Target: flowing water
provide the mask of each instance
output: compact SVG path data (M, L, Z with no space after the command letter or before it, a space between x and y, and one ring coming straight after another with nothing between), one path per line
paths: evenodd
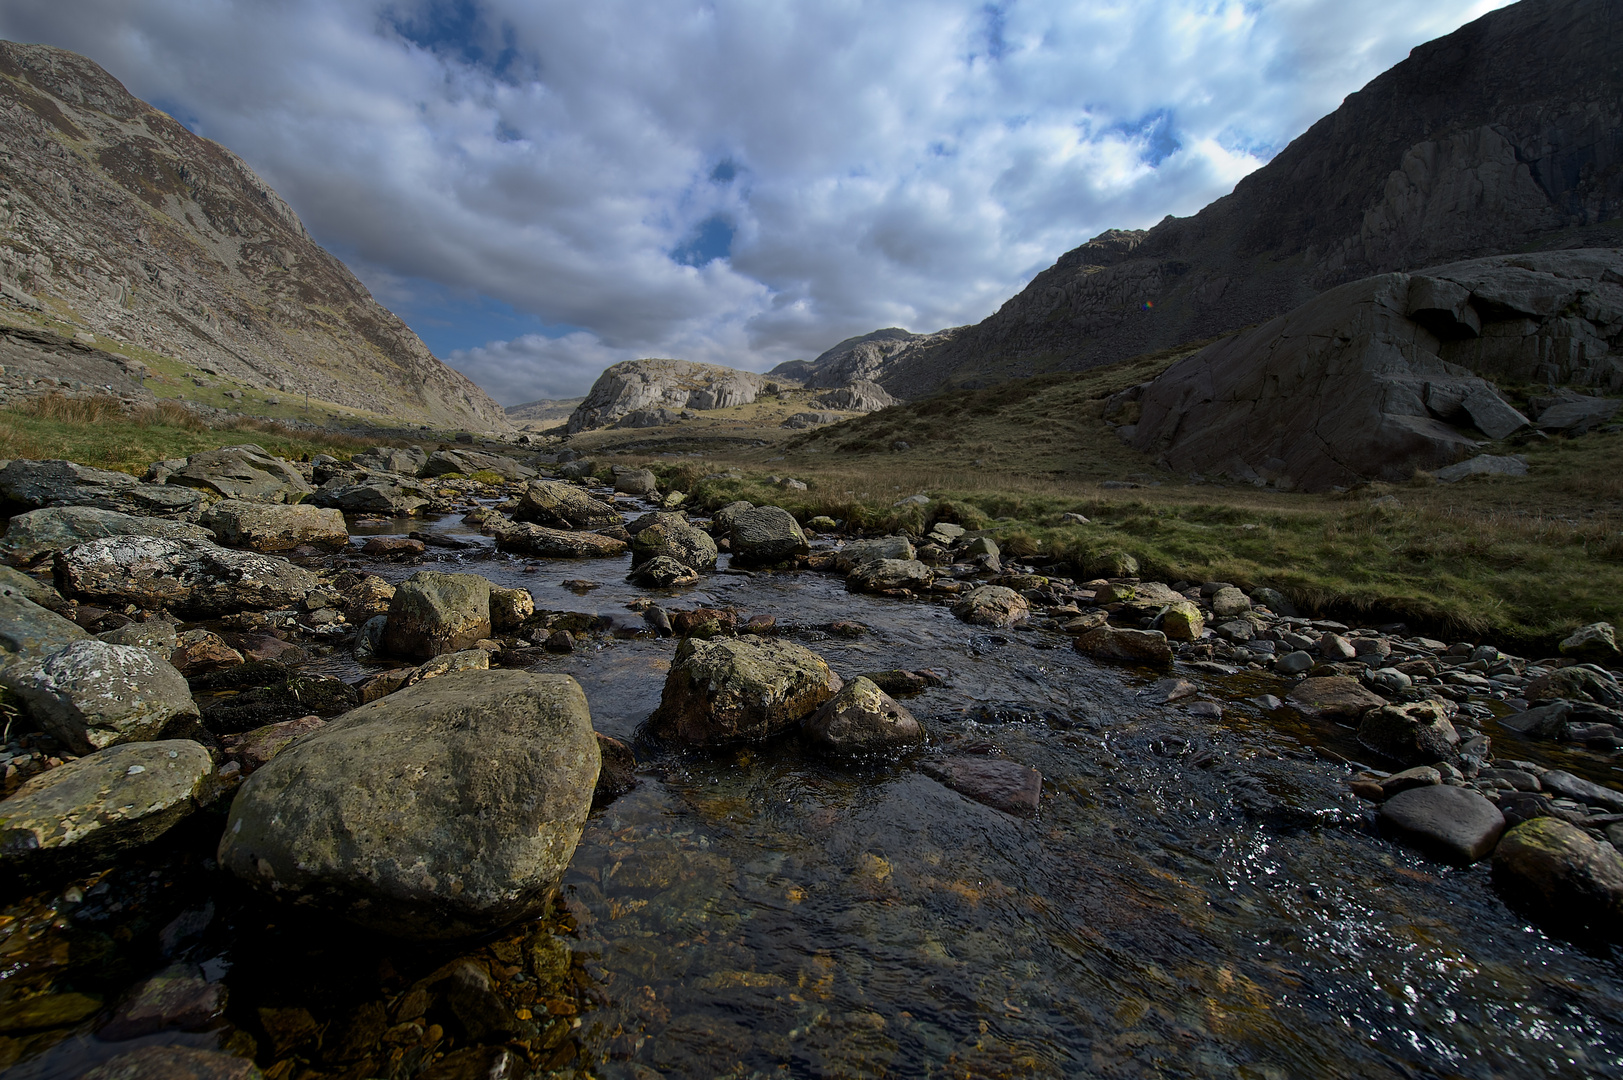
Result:
M502 555L449 518L430 527L481 545L431 564L530 589L540 609L595 613L604 629L570 655L542 657L535 668L571 674L584 686L598 730L630 742L657 702L675 643L646 636L627 601L650 595L668 607L725 606L777 617L781 633L823 655L838 673L931 668L944 683L904 702L929 728L930 749L1000 755L1040 769L1044 787L1037 817L1020 820L951 792L908 762L848 767L817 760L793 737L733 751L646 759L639 787L591 816L552 919L481 946L521 1018L528 1066L593 1077L1482 1077L1623 1076L1623 979L1615 958L1553 939L1507 909L1492 889L1488 866L1450 870L1379 839L1331 754L1361 756L1349 730L1266 711L1248 699L1282 687L1257 675L1197 679L1226 709L1215 723L1143 695L1155 673L1095 665L1053 632L969 628L939 605L849 595L837 577L806 573L707 576L701 586L660 595L625 584L625 559L557 563ZM192 957L231 988L227 1027L146 1040L250 1047L273 1076L411 1076L431 1059L390 1030L410 986L455 954L385 943L267 906L222 882L206 858L220 822L206 817L158 852L115 871L74 910L38 897L11 909L32 944L0 954L0 978L82 984L109 999L165 962L154 939L188 911L206 927L167 954ZM25 1045L16 1077L66 1077L130 1044L99 1044L86 1023ZM1488 725L1503 752L1615 779L1601 757L1538 747ZM548 986L520 953L559 950L567 977ZM854 639L815 629L840 619L868 628ZM396 581L416 567L369 566ZM325 663L353 678L347 659Z

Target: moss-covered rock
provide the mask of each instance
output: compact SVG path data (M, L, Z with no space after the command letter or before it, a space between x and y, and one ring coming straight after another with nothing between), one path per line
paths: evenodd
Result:
M389 613L382 640L383 649L389 653L418 660L426 660L439 654L466 649L491 635L490 582L479 575L419 571L400 584L390 602Z
M1554 817L1538 817L1523 822L1506 832L1495 851L1493 862L1494 880L1511 902L1551 929L1567 936L1590 936L1623 941L1623 858L1613 849L1596 841L1580 828Z

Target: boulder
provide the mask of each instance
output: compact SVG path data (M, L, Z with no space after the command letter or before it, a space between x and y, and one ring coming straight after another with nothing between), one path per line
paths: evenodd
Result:
M634 568L657 557L668 557L695 571L703 572L715 569L718 559L718 551L715 542L708 533L685 521L680 514L667 513L659 515L662 520L652 523L634 533L632 548L632 563Z
M220 864L253 887L289 903L322 908L365 927L403 937L437 939L471 936L545 912L578 843L599 775L600 756L584 693L569 676L494 670L455 673L424 682L354 710L285 748L244 782L232 805L219 850Z
M802 731L817 750L833 756L858 756L890 753L922 744L924 740L923 729L913 715L867 678L859 676L848 683L831 699L804 721Z
M80 1075L80 1080L262 1080L263 1074L250 1059L218 1051L178 1045L148 1045L116 1056Z
M175 642L166 659L186 678L244 663L244 657L221 637L207 630L197 629L174 635L172 628L170 633Z
M382 640L384 651L422 661L444 653L467 649L491 635L490 582L481 576L469 574L448 574L427 570L417 572L398 585L391 601Z
M54 567L57 582L66 594L95 600L134 603L146 609L166 608L185 618L209 618L249 609L266 610L295 608L323 585L315 575L280 557L229 549L202 540L172 540L140 536L123 536L91 541L55 554Z
M221 498L270 503L293 503L299 501L313 490L296 468L253 443L195 453L187 458L184 466L171 473L165 480L166 485L196 488Z
M1403 705L1385 705L1364 713L1358 729L1358 741L1369 750L1406 767L1455 761L1460 738L1442 706L1432 699Z
M975 588L957 600L952 607L953 613L959 619L973 625L997 627L1008 627L1029 617L1030 611L1028 602L1018 593L1004 586L984 585Z
M143 484L127 474L95 469L64 460L37 461L17 459L5 463L0 470L0 503L8 502L30 508L84 506L134 515L185 518L195 515L204 499L199 492L174 489L156 484Z
M0 594L20 596L59 614L70 611L72 605L49 583L12 567L0 565Z
M1503 456L1487 455L1478 455L1461 462L1435 471L1434 476L1439 482L1452 483L1474 476L1498 475L1513 476L1527 475L1528 465L1526 458L1518 455Z
M1513 904L1556 933L1571 937L1593 937L1614 941L1623 940L1623 859L1614 848L1592 838L1583 829L1553 817L1539 816L1521 822L1505 833L1494 852L1493 875L1496 884Z
M1039 807L1042 778L1039 771L1016 762L995 758L963 754L945 756L927 761L922 770L948 787L977 802L1016 816L1033 816Z
M904 589L919 592L927 591L933 579L933 572L922 562L916 559L875 559L863 563L852 570L846 577L846 587L849 592L882 594Z
M1376 818L1384 833L1437 859L1458 866L1469 865L1491 852L1505 829L1505 819L1497 806L1472 789L1439 784L1414 788L1400 792L1381 804Z
M1623 791L1603 786L1576 776L1564 770L1550 770L1540 777L1543 790L1592 806L1600 807L1611 813L1623 813Z
M359 627L375 616L387 614L396 587L377 575L365 574L345 587L343 576L338 580L343 596L343 611L348 622Z
M670 556L660 555L634 566L628 577L633 583L650 588L668 588L696 583L699 579L699 573Z
M215 504L200 516L199 523L214 532L216 540L220 545L264 552L285 552L301 545L308 545L330 551L341 550L349 545L349 534L342 512L337 509L300 504L278 504L227 498Z
M1563 656L1571 656L1582 661L1606 662L1616 659L1619 654L1614 627L1610 623L1598 622L1580 627L1560 643L1559 649Z
M121 743L143 741L195 733L199 713L183 675L145 648L113 644L92 638L67 644L38 658L13 662L0 669L0 680L24 700L35 723L74 752L84 754Z
M1364 688L1357 679L1347 676L1325 676L1305 679L1290 691L1286 699L1304 715L1313 718L1349 721L1357 720L1369 709L1385 706L1385 699Z
M215 540L213 532L199 525L156 517L140 516L87 506L60 506L30 511L11 518L4 537L0 539L0 555L23 564L43 553L62 550L91 540L124 535L140 535L171 539Z
M624 742L598 732L596 736L598 742L602 764L594 795L594 806L599 808L637 787L636 760L634 749Z
M1178 599L1167 604L1166 608L1158 617L1156 627L1171 640L1180 641L1198 641L1205 630L1205 624L1198 605L1186 599Z
M180 641L174 623L159 618L143 622L132 622L124 626L95 635L98 639L112 644L144 648L156 658L174 665L173 655ZM239 654L237 662L242 662Z
M351 466L361 469L399 474L405 476L416 476L428 460L428 454L417 445L403 448L376 446L353 456L350 461Z
M203 746L188 740L126 743L73 760L32 778L0 805L0 863L19 865L66 857L90 862L155 839L196 810L213 773L213 761Z
M594 529L622 525L621 515L612 505L595 498L579 487L559 481L535 480L528 484L512 514L513 520L562 529Z
M513 458L467 450L441 450L430 455L415 471L420 478L431 478L455 473L467 476L480 472L492 472L507 480L531 479L537 475L536 471L520 464Z
M535 614L535 606L533 596L528 590L520 588L510 589L492 585L490 589L490 606L492 629L498 633L506 633L518 630L528 618Z
M1210 601L1215 616L1220 619L1226 619L1247 614L1251 609L1251 602L1239 588L1232 586L1226 586L1219 589L1211 596Z
M809 543L797 520L787 511L773 505L736 512L732 517L730 544L733 565L742 566L765 566L784 562L809 553Z
M97 1039L104 1042L131 1039L166 1030L202 1031L214 1026L223 1014L227 998L227 989L224 983L208 981L196 964L176 963L138 985L117 1008L111 1020L97 1031Z
M647 723L653 736L681 743L708 745L764 739L792 727L837 694L842 684L820 656L803 647L774 639L754 637L705 641L690 637L682 641L666 680L660 705Z
M481 529L495 538L497 549L546 558L589 558L618 556L625 552L627 545L624 540L596 533L557 529L525 522L516 522L498 516L488 519Z
M1136 663L1162 665L1171 663L1173 654L1166 635L1160 632L1124 629L1103 625L1074 638L1074 648L1092 658Z
M722 537L730 537L733 523L738 514L755 508L753 503L740 500L727 504L713 513L711 521L711 532L713 536Z
M1574 396L1539 412L1535 426L1544 431L1567 431L1607 421L1614 417L1623 403L1616 399Z
M613 487L616 492L637 496L656 494L658 488L657 479L651 470L643 469L624 469L616 467L614 474Z
M864 563L882 559L907 561L916 559L917 555L913 545L905 536L888 536L883 538L853 541L835 553L835 568L842 573L848 573Z
M346 513L403 516L415 514L433 501L428 488L413 478L390 473L364 471L339 474L331 478L304 501L311 505L336 509Z
M13 588L0 586L0 673L19 661L39 660L54 650L77 641L87 640L92 636L73 622L33 602Z
M1544 702L1558 700L1585 702L1616 708L1623 707L1623 689L1611 673L1588 666L1574 666L1559 669L1534 679L1523 689L1523 696L1530 702Z

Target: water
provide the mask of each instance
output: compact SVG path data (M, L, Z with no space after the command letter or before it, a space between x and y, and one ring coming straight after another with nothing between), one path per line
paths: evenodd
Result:
M504 556L449 518L430 527L482 545L430 564L530 588L539 608L593 613L611 624L571 655L542 657L536 669L571 673L585 688L597 729L628 741L657 703L675 643L644 636L627 600L650 595L672 609L708 604L775 616L790 638L821 653L837 672L932 668L945 683L904 702L930 729L930 749L996 754L1039 768L1045 778L1039 815L1019 820L951 792L909 763L844 767L816 759L792 737L762 746L645 761L639 788L591 816L553 917L472 950L497 971L502 994L533 1019L510 1037L524 1067L590 1076L1470 1077L1623 1076L1623 984L1615 958L1553 940L1508 910L1492 890L1488 867L1450 870L1381 840L1319 746L1358 758L1349 730L1265 712L1245 699L1281 687L1255 675L1195 680L1226 705L1222 721L1203 721L1142 695L1153 673L1095 665L1053 633L972 629L933 604L849 596L837 578L812 574L719 575L665 596L624 584L625 560L550 562ZM150 940L173 915L213 894L219 912L185 955L213 963L233 993L226 1027L186 1038L210 1044L253 1036L260 1064L279 1076L413 1076L431 1057L357 1021L368 1009L393 1021L412 986L457 954L379 942L265 905L222 882L205 861L219 822L205 819L148 861L113 874L136 898L94 926L122 968L92 989L108 996L163 964ZM97 982L74 957L94 920L70 916L35 939L0 977L61 988ZM17 1077L69 1076L113 1050L82 1031L27 1050ZM1607 776L1604 759L1491 731L1502 752ZM305 1010L324 1035L297 1047L275 1037L264 1009ZM551 984L516 957L539 941L566 958ZM815 629L839 619L868 628L853 640ZM372 569L397 580L417 567L386 564Z

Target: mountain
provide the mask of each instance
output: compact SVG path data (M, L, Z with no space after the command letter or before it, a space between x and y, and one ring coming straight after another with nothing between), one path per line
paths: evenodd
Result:
M1337 285L1379 274L1510 252L1623 245L1623 0L1522 0L1413 50L1409 57L1368 84L1223 197L1188 219L1167 218L1150 230L1111 230L1064 255L988 319L900 349L869 376L900 397L919 397L946 386L975 386L1051 370L1079 370L1227 332L1272 318Z
M843 340L811 361L797 360L779 364L768 372L766 376L796 380L808 388L843 387L855 382L871 382L880 374L896 366L904 356L921 347L938 344L959 332L957 328L933 334L916 334L901 328L891 327Z
M509 421L516 425L541 424L565 420L585 399L577 397L564 399L542 399L505 407L504 411Z
M0 309L7 307L121 341L237 383L316 398L405 420L500 431L510 427L502 409L471 381L439 361L401 320L377 303L345 266L313 241L292 209L238 157L131 95L115 78L83 56L51 47L0 41Z

